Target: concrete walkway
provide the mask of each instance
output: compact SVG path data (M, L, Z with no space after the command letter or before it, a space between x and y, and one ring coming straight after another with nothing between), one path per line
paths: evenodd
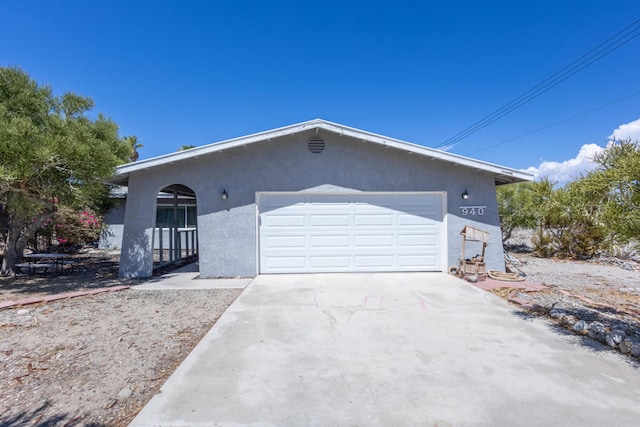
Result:
M561 333L542 319L527 319L499 298L444 273L385 274L258 275L130 425L141 426L277 425L281 426L404 425L446 426L637 426L640 415L640 372L625 357L579 338Z
M140 285L136 285L131 289L144 290L175 290L198 289L235 288L244 288L254 279L250 278L232 278L210 279L199 279L199 271L197 263L193 263L159 277L153 278Z

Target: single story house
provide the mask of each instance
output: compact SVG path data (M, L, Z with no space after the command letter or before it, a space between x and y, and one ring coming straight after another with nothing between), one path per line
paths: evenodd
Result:
M467 225L488 231L490 240L485 256L488 269L504 270L504 263L495 187L499 185L532 180L532 176L524 172L414 144L323 120L318 119L119 166L112 183L128 187L122 234L120 277L146 277L152 274L158 210L158 193L193 198L200 277L228 277L275 273L441 271L458 265L462 248L461 230ZM467 256L480 249L466 248Z

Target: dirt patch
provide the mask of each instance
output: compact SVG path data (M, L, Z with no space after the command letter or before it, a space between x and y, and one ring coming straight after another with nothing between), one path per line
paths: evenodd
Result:
M240 293L241 289L193 290L170 291L137 290L133 289L0 311L0 426L42 425L66 425L119 426L128 424ZM122 284L117 278L117 255L103 253L83 254L86 258L73 274L61 276L22 276L0 279L0 300L4 300ZM126 283L134 286L139 280Z
M86 249L78 253L70 256L68 260L73 262L73 270L67 266L61 275L51 271L44 273L29 274L25 271L20 271L14 276L0 276L0 301L24 299L28 297L50 295L88 289L92 289L127 284L135 284L144 281L137 279L118 279L119 251L106 251L91 249Z

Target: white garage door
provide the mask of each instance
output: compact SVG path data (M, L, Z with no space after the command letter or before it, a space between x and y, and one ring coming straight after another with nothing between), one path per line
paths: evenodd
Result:
M276 193L258 193L259 231L259 253L260 273L408 271L442 271L443 231L443 193L352 193L348 194Z

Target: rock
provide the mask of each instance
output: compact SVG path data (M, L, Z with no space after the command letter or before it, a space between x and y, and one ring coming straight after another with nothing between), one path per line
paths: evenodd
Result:
M627 337L620 343L618 347L620 351L624 354L631 354L632 348L634 341L631 339Z
M588 324L586 321L582 320L578 320L571 328L572 331L577 333L584 334L587 332L588 328Z
M126 387L125 386L118 394L118 398L122 399L126 399L132 396L133 392L130 388Z
M618 323L616 324L611 326L610 328L613 332L615 330L625 332L623 333L628 334L631 329L630 325L623 323Z
M640 344L638 343L632 343L631 348L631 355L634 357L639 358L640 356Z
M606 329L605 325L598 321L594 321L589 325L588 330L588 336L601 342L605 342L606 333Z
M555 309L551 309L549 312L549 316L556 319L561 319L566 314L563 310Z
M27 309L21 309L16 312L16 314L19 316L23 316L29 314L30 311Z
M605 335L605 340L607 344L608 345L613 348L616 348L626 337L626 333L622 331L618 330L615 330Z
M578 320L578 318L572 315L564 315L560 321L560 323L564 326L571 327L575 325Z

